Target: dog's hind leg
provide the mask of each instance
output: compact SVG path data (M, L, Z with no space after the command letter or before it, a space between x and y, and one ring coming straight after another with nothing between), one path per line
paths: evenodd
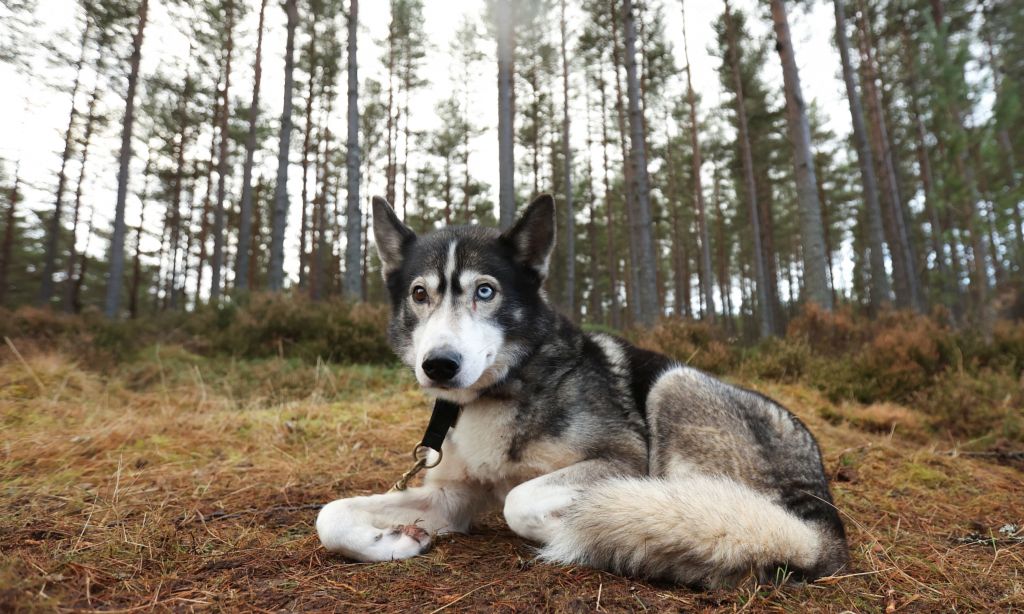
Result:
M359 561L384 561L408 558L423 553L430 547L433 534L466 531L474 514L481 506L481 496L467 486L449 483L443 486L424 486L397 492L335 500L321 509L316 522L316 530L325 549Z
M544 544L550 543L561 528L564 512L594 483L611 477L625 475L621 464L595 459L581 462L525 482L512 489L506 496L504 507L504 516L509 527L520 537Z

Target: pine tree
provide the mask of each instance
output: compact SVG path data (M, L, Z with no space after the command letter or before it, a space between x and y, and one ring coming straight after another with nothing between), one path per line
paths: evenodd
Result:
M772 0L771 5L774 27L777 39L776 47L783 66L789 134L793 152L800 211L804 282L804 289L807 299L829 312L833 308L832 295L829 289L825 256L825 235L821 219L821 204L818 199L818 188L810 142L810 130L790 33L786 6L784 0Z
M686 36L685 0L680 0L683 11L683 28L684 54L686 65L687 96L689 127L692 151L692 176L694 200L697 208L697 219L700 245L701 290L706 306L708 320L714 322L716 310L713 295L713 282L712 275L710 241L701 176L702 159L697 118L697 106L695 93L693 88L688 43Z
M234 48L234 37L235 11L234 0L223 0L223 4L215 9L218 18L222 12L225 16L223 39L224 61L223 67L224 81L222 92L221 116L219 120L219 129L220 139L217 170L218 179L214 212L214 223L213 234L214 246L211 264L210 303L218 304L222 288L222 271L224 266L225 220L226 181L229 173L229 121L231 113L230 90L232 63Z
M515 58L513 5L511 0L494 0L494 21L497 43L498 117L499 161L499 228L506 229L512 226L515 215L514 156L513 132L514 128L513 75Z
M737 29L731 10L730 3L726 0L723 18L727 61L722 67L731 73L734 90L736 119L739 131L738 140L740 151L744 189L748 204L752 235L753 257L756 283L759 331L762 338L777 334L773 305L769 300L767 267L762 246L761 214L757 197L746 107L736 33Z
M889 302L891 290L885 265L884 242L881 207L879 201L877 180L875 174L875 161L869 148L862 103L851 60L846 29L845 4L844 0L834 0L834 8L836 21L836 44L841 56L843 76L850 110L853 134L861 177L863 198L868 223L867 230L870 257L871 303L873 308L877 309Z
M629 103L629 113L633 191L636 196L636 207L632 222L632 232L635 236L639 273L637 277L638 283L639 323L646 326L653 326L659 315L659 311L654 247L651 226L650 196L644 128L640 107L635 45L636 34L632 4L631 0L623 0L623 22L627 92Z
M123 282L124 257L125 213L128 185L128 177L132 155L132 139L137 86L138 82L145 31L148 18L149 0L140 0L137 12L137 24L132 43L132 51L129 62L129 71L119 161L118 181L113 233L108 257L109 267L104 313L109 318L115 318L119 316L121 294Z
M284 238L287 222L289 199L287 189L287 184L292 124L292 102L294 83L294 42L298 19L297 0L285 0L284 6L287 17L287 37L286 41L284 99L279 139L278 166L274 195L270 257L268 275L268 288L273 291L280 291L284 286Z
M346 164L347 176L346 231L344 294L350 300L354 301L362 298L360 270L361 258L361 237L362 215L360 211L359 186L360 153L359 142L358 66L357 59L358 0L350 0L348 16L348 42L347 53L348 99Z
M85 20L80 39L78 58L74 63L75 75L70 94L71 106L58 175L54 208L48 226L43 271L37 303L41 305L49 305L54 295L54 277L59 246L59 239L63 229L62 222L63 203L67 180L67 166L72 157L75 139L75 130L78 114L77 98L81 83L82 72L93 33L94 20L88 5L85 5Z
M242 190L237 255L235 269L235 287L244 292L249 286L249 269L252 238L253 195L252 174L257 137L257 127L260 111L260 92L262 76L262 50L265 15L267 0L261 0L258 21L256 55L254 66L254 83L248 118L249 124L245 147L245 160L243 168Z

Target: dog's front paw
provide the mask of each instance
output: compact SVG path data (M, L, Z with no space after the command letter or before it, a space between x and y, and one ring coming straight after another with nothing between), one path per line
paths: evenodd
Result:
M414 524L394 525L389 528L382 529L377 527L370 517L360 513L354 513L351 500L338 500L323 506L316 522L316 528L322 543L327 550L339 553L351 559L368 562L389 561L409 558L427 551L431 545L431 536L428 531Z
M424 529L415 525L397 525L390 530L383 533L375 545L380 548L380 552L383 556L376 560L395 560L409 558L426 552L430 547L432 542L431 535Z

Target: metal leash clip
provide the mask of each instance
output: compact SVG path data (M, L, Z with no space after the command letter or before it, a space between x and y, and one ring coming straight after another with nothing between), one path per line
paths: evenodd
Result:
M430 469L435 467L441 462L443 455L441 450L437 451L438 455L436 461L431 464L428 464L429 447L422 444L417 444L412 451L412 456L415 462L410 469L406 471L396 483L392 487L389 492L394 491L402 491L406 490L408 481L424 469ZM419 455L419 450L425 447L428 451L422 456Z

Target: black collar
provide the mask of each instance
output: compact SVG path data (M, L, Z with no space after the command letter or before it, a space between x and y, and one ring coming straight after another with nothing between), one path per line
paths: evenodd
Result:
M450 428L454 426L458 419L461 407L449 401L437 399L429 421L420 444L436 451L440 452L444 440Z

